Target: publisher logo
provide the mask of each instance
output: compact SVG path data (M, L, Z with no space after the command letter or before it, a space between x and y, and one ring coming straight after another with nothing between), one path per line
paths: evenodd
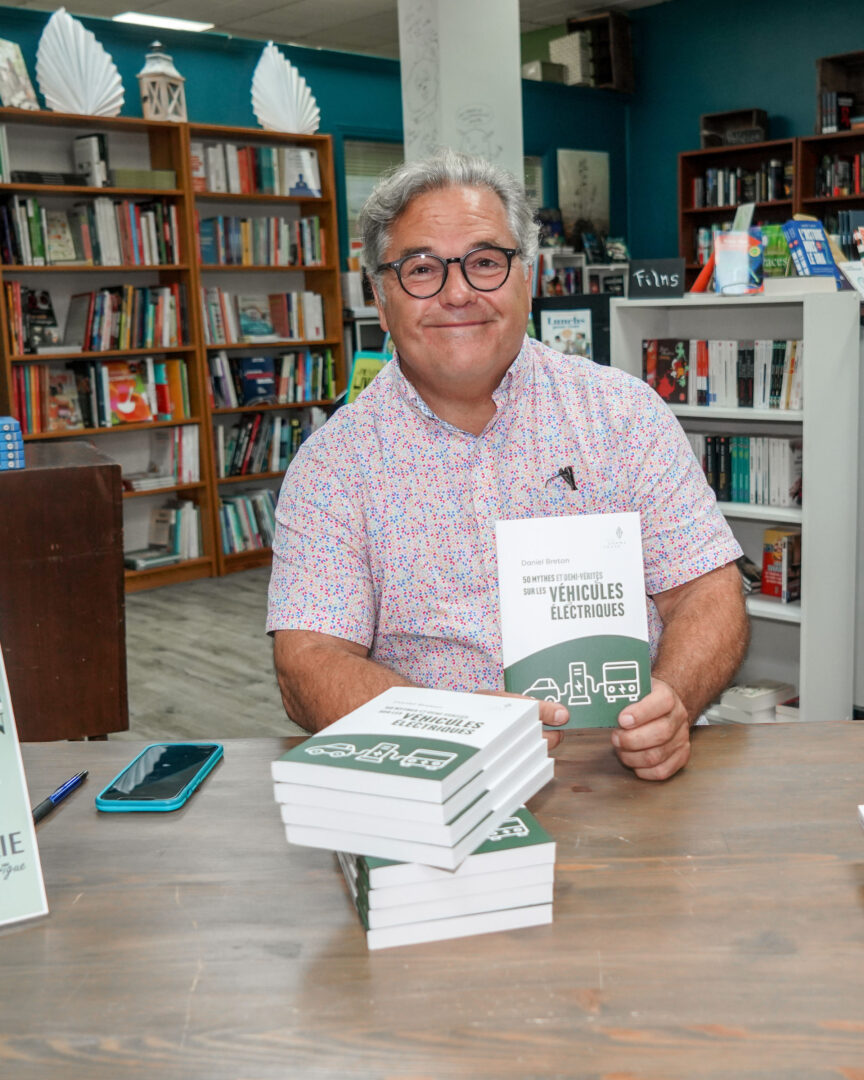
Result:
M603 547L607 550L617 549L623 547L626 543L624 531L619 524L615 530L614 535L607 539Z

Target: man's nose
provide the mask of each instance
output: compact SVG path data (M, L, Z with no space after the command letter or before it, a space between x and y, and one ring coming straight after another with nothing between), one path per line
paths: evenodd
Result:
M440 295L443 302L462 306L475 298L475 291L468 283L462 271L461 264L457 262L448 264L448 271L446 280Z

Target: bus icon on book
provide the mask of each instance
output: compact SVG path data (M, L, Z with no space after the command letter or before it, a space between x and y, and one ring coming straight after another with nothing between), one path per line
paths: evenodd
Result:
M523 821L517 817L511 817L506 819L489 835L489 842L499 841L511 837L521 837L528 836L529 830Z
M442 769L456 758L456 754L451 752L443 752L432 749L418 748L403 757L400 766L406 768L415 767L430 771L438 771Z

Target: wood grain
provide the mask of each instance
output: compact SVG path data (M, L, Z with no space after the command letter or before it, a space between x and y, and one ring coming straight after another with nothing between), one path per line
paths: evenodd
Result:
M530 805L559 843L553 925L369 954L331 853L287 846L270 790L269 761L294 740L227 741L224 760L184 809L171 815L99 815L92 798L137 749L128 742L24 746L33 801L85 764L92 770L86 786L43 821L38 833L51 913L48 918L0 935L4 988L0 1040L0 1075L30 1080L58 1072L77 1080L159 1077L163 1080L341 1080L346 1077L404 1080L571 1078L580 1080L861 1079L864 1055L864 839L854 809L864 798L864 724L810 724L698 730L692 763L665 785L640 782L616 762L604 732L569 733L557 753L556 778Z

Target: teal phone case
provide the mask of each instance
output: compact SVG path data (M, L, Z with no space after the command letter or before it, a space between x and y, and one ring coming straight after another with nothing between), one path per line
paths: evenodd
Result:
M159 743L149 744L107 784L95 799L97 809L104 812L164 812L176 810L183 806L192 794L223 756L223 748L221 744L211 742ZM134 768L137 761L154 747L173 745L213 746L217 749L204 763L178 794L170 799L126 800L105 800L103 796L126 772Z

